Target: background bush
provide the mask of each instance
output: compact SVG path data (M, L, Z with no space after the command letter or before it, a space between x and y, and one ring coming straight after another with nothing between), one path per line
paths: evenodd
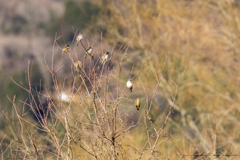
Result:
M160 156L171 159L181 158L182 155L192 155L203 152L214 154L238 154L239 138L238 132L239 128L238 120L239 106L239 76L239 5L237 1L217 0L195 1L158 0L136 1L130 2L125 0L121 1L99 1L91 2L69 1L62 4L62 13L49 11L49 21L34 24L30 27L25 27L30 21L21 26L30 30L32 42L42 36L52 35L48 44L40 43L34 43L35 51L30 47L28 51L32 54L38 54L39 58L36 62L40 63L39 67L44 76L44 81L49 91L54 87L49 73L40 62L39 59L43 60L45 53L47 64L51 64L52 54L56 55L55 64L62 62L64 66L59 72L58 84L69 92L75 94L76 90L71 88L74 81L72 60L67 56L60 57L60 49L64 46L63 33L67 44L71 44L71 55L73 60L81 59L85 53L84 49L75 46L75 41L71 43L76 31L84 33L85 38L83 42L86 47L94 45L95 65L103 51L111 51L111 64L108 71L103 71L104 82L98 94L103 95L100 99L104 97L111 99L111 104L116 104L117 98L115 91L116 85L114 78L119 77L117 66L122 65L122 69L119 84L120 88L124 87L128 78L136 76L134 80L134 93L126 96L133 101L129 101L123 98L120 109L125 107L124 113L135 116L131 117L135 125L140 116L139 125L125 134L121 140L121 144L129 144L123 147L125 151L121 158L138 158L147 136L155 132L147 115L155 122L157 129L161 129L169 112L170 107L173 106L173 111L169 116L164 132L166 138L176 135L165 143L160 144L154 155L156 159ZM7 103L5 90L9 90L7 86L11 86L9 76L14 76L8 72L9 68L1 72L1 77L8 77L1 79L1 106L10 110L3 110L11 116L13 109ZM11 128L12 124L2 116L5 120L3 126L7 124L8 130L5 129L1 131L4 146L17 146L11 139L18 140L16 132ZM71 104L77 114L81 102L83 107L94 105L90 97ZM140 102L147 107L139 113L134 113L134 101L137 96L143 97ZM81 132L79 125L72 122L78 122L79 115L71 115L68 122L74 126L70 133ZM62 123L58 122L54 131L62 140L66 134L64 126L64 118ZM3 30L5 44L13 42L22 46L31 46L31 42L22 43L11 40L7 41L10 33ZM151 148L153 147L155 134L149 142L142 159L149 157ZM41 141L53 152L57 154L57 150L52 140ZM111 155L111 145L106 145L103 152L108 160ZM84 119L88 125L94 118L94 109L87 108L92 119ZM54 45L56 50L52 51L55 32L60 38L57 42L60 47ZM27 156L36 156L30 137L28 147L33 151ZM22 37L26 32L23 28L14 33L11 29L11 34L17 34ZM7 63L7 59L4 55L0 64ZM27 65L16 65L23 70L27 69ZM86 61L86 68L91 68L91 61ZM38 130L33 133L38 137L42 133ZM78 157L93 157L86 153ZM94 129L90 128L89 134L95 134ZM67 154L67 143L62 151ZM79 148L74 153L85 153ZM176 84L184 72L180 84ZM101 142L96 142L95 146L102 146ZM29 137L26 131L31 129L24 129L25 136ZM22 55L23 49L18 49L18 53ZM78 77L77 83L81 84L82 80ZM105 75L114 79L108 81ZM19 125L17 117L14 125ZM171 104L176 96L175 105ZM71 139L71 148L75 145ZM23 153L27 149L21 146ZM99 30L104 34L102 39ZM81 93L86 92L83 86ZM40 30L35 26L43 26ZM183 157L191 159L195 156ZM229 159L237 158L232 155ZM96 72L96 77L99 72L100 68ZM6 21L0 25L5 26ZM19 109L23 106L16 105ZM155 87L159 84L155 93ZM145 96L149 94L149 100ZM15 81L19 83L18 77ZM56 106L63 104L59 102ZM65 106L69 103L64 102ZM176 86L178 90L176 95ZM24 96L25 92L20 94ZM87 69L86 73L90 74ZM161 138L158 142L162 142Z

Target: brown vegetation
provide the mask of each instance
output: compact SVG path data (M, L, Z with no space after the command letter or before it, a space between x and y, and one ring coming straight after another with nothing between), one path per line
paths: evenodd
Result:
M104 15L96 24L102 27L104 33L100 32L103 37L90 40L84 36L83 45L87 48L92 45L94 58L87 57L84 61L85 50L76 45L75 36L70 49L70 54L64 54L60 57L63 45L58 45L57 36L54 41L51 60L42 57L36 52L37 58L50 74L53 84L53 89L46 87L40 92L31 87L31 62L28 66L27 78L28 86L24 86L19 82L14 82L29 93L28 102L22 102L22 107L15 105L15 98L10 97L13 107L12 115L4 115L8 120L11 137L3 136L4 146L2 153L4 159L7 152L10 157L32 159L46 157L50 159L191 159L200 159L206 156L210 159L218 158L223 159L236 159L239 153L239 92L239 78L240 68L239 63L240 39L239 4L230 0L186 1L168 0L162 0L132 1L122 0L103 3L105 10L100 13ZM107 50L110 54L110 59L101 66L100 58ZM127 79L132 79L134 86L132 93L126 88ZM82 62L81 72L75 72L74 62L78 60ZM141 106L138 112L135 106L135 100L139 96ZM33 121L28 113L33 113L38 121ZM69 74L62 78L60 73L64 70ZM66 100L61 96L63 91L67 94ZM61 65L67 60L70 65ZM110 44L112 48L107 47L106 43Z

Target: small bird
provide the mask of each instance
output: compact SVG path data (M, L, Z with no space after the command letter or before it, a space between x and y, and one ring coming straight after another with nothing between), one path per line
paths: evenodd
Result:
M131 92L132 92L133 86L133 84L129 79L126 84L127 85L127 89L128 87Z
M140 107L140 102L139 97L135 100L135 104L138 111Z
M85 57L86 60L87 55L91 55L92 50L91 46L87 49Z
M101 64L102 64L106 61L107 61L109 54L109 52L106 52L103 56L102 54L101 60Z
M62 50L62 55L64 53L68 53L69 51L69 45L67 43L64 48Z
M81 61L76 61L74 64L76 71L80 71L80 69L82 66L82 65Z
M81 32L76 38L77 42L77 47L79 43L83 38L83 36Z

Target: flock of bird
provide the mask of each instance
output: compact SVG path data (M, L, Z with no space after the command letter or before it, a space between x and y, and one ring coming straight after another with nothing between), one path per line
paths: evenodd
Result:
M101 60L101 64L105 63L108 59L109 55L109 52L107 52L103 54L100 60ZM77 61L74 64L75 69L76 67L76 71L80 71L80 70L82 66L82 65L81 61ZM128 80L126 84L127 88L132 92L133 88L133 82L132 84L131 80ZM91 54L92 50L91 46L87 49L86 50L85 59L86 59L88 55L92 57L94 57ZM81 33L76 37L77 45L78 47L79 41L80 43L83 38L83 34ZM140 107L140 101L139 96L135 101L135 105L137 109L138 111ZM65 53L69 53L69 46L67 43L64 48L62 50L62 54Z

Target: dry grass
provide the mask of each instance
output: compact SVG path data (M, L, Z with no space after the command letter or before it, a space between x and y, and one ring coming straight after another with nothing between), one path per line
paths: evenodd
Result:
M192 155L196 150L200 152L202 151L213 154L217 152L222 154L233 153L238 154L239 140L237 132L239 129L238 119L239 111L239 75L239 31L239 4L232 1L223 0L219 1L198 1L151 0L147 1L135 1L130 3L129 1L119 1L109 4L111 13L109 27L110 36L109 40L118 39L122 41L131 42L131 49L138 50L143 54L141 61L147 60L146 64L143 68L143 72L148 71L148 81L144 82L150 86L155 79L156 82L156 74L162 67L167 54L170 60L167 64L167 68L174 64L172 71L162 82L162 85L166 86L164 92L165 96L172 96L174 91L174 85L171 80L176 79L186 66L186 71L178 91L176 105L173 107L180 116L175 116L169 126L176 127L176 132L180 135L176 140L176 147L172 146L165 151L173 153L178 149L178 154L182 155L187 153ZM181 144L178 140L185 138L189 139ZM136 54L135 57L140 54Z
M175 102L178 86L182 77L171 81L175 86L175 93L167 110L168 113L161 126L156 126L152 120L150 112L153 105L154 98L161 89L160 84L163 78L169 74L171 69L163 75L162 71L156 73L157 81L155 84L154 91L149 91L149 87L143 84L144 78L147 73L142 70L145 63L140 64L141 68L136 68L133 66L129 71L124 63L129 63L128 50L129 46L124 43L117 49L115 43L110 51L110 59L101 65L99 57L105 52L105 48L92 50L93 59L88 55L86 61L83 57L78 58L80 54L76 50L77 46L71 45L70 52L62 55L60 60L56 63L61 52L61 48L57 44L58 37L56 37L53 45L52 64L48 65L46 58L41 59L36 52L36 56L51 75L53 83L53 89L46 88L43 90L39 91L31 87L32 62L28 63L26 79L28 86L24 86L21 82L12 81L27 92L29 96L23 104L22 108L17 107L15 97L9 99L13 105L13 112L11 116L4 114L10 125L14 139L16 139L6 146L6 153L3 148L2 155L3 159L8 157L26 159L44 158L55 159L87 159L91 158L98 159L146 159L150 159L154 156L162 156L162 152L159 149L160 145L169 141L173 138L173 134L166 134L164 129L169 118L172 112L172 108ZM132 93L126 88L126 84L128 77L132 80L135 85ZM73 66L76 60L81 60L83 66L77 73ZM66 67L71 72L63 79L57 75ZM141 109L137 111L134 104L136 97L140 97ZM72 62L72 66L63 66L63 62L68 59ZM33 114L36 120L35 122L29 117L29 113ZM87 48L85 43L82 42L82 48ZM165 64L169 61L166 59ZM63 93L66 94L64 98Z
M50 73L54 83L53 91L47 88L43 91L34 93L34 89L22 86L29 94L29 103L22 106L27 107L39 118L37 122L30 122L30 126L23 128L28 122L24 120L23 111L19 112L12 99L14 111L21 125L9 118L18 134L13 136L16 140L11 142L7 151L13 156L29 159L48 157L50 159L162 159L193 159L194 154L207 155L209 159L214 159L216 154L223 155L218 159L235 159L238 154L239 142L239 83L239 32L240 28L239 17L239 5L230 0L210 1L187 1L165 0L132 1L123 0L108 3L107 9L111 16L106 16L107 34L103 40L112 44L112 49L101 48L94 51L94 61L88 57L86 61L77 56L81 53L73 45L68 56L64 55L56 64L46 65L44 59L39 58ZM110 59L102 67L99 63L99 58L106 51L110 51ZM81 60L84 67L80 73L74 72L73 63L77 60ZM134 83L133 93L129 92L125 87L128 78L132 79ZM64 78L58 77L58 72L66 68L70 71L68 76ZM141 105L140 112L135 109L134 102L137 97L140 97ZM70 100L64 102L60 96L62 91L68 92ZM48 98L45 109L43 104L37 104L37 100L42 97ZM52 61L61 49L55 42ZM61 66L65 60L72 61L72 66ZM31 87L31 66L29 63L29 73L28 83ZM39 115L41 109L43 114ZM204 158L200 156L195 159Z

